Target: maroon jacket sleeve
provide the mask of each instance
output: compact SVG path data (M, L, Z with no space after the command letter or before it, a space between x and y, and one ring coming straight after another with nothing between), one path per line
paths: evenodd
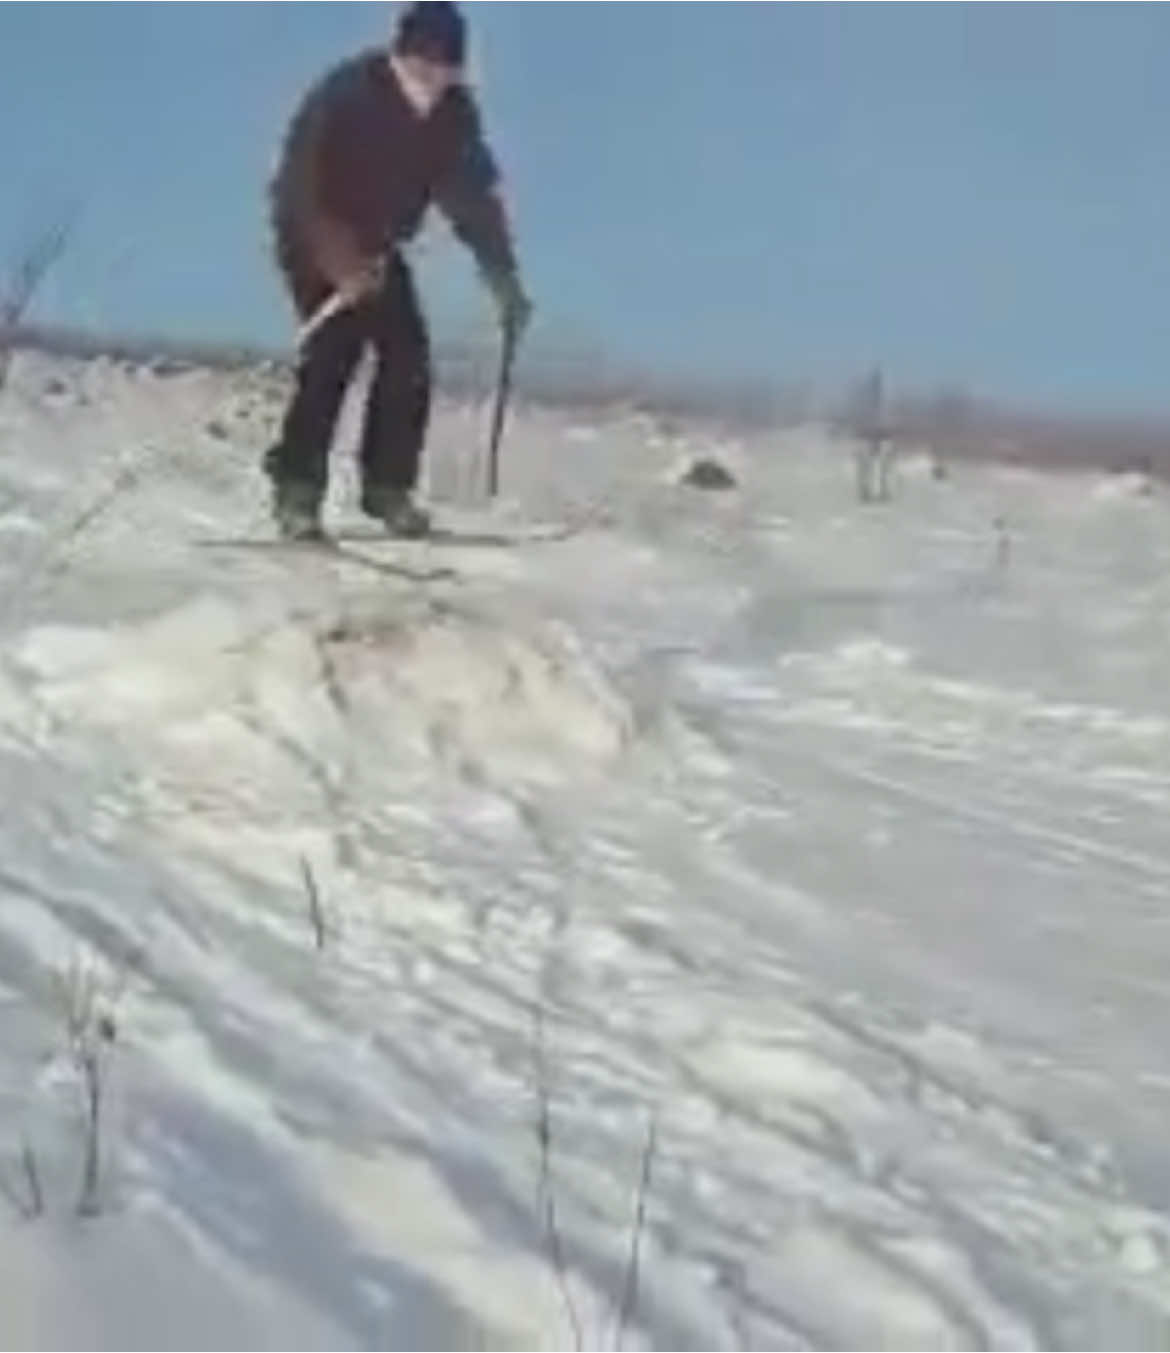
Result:
M517 265L508 216L502 195L498 167L482 133L478 111L470 93L461 89L455 104L454 154L435 188L435 202L450 223L455 234L472 252L481 270L488 275L517 272Z

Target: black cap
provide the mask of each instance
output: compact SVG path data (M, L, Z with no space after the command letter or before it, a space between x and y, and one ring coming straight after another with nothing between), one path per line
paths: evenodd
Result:
M445 0L418 0L401 12L393 49L404 55L416 55L446 66L463 67L466 55L466 24L458 6Z

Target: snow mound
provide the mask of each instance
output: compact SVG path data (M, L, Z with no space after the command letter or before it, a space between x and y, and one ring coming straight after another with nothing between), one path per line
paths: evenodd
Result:
M591 765L602 766L623 751L632 725L627 708L570 634L546 625L527 634L505 621L437 606L349 608L308 615L280 614L207 592L145 622L114 627L44 626L28 633L16 653L16 664L50 712L92 727L118 732L153 757L161 748L203 747L242 725L260 726L330 762L342 759L357 737L363 759L439 756L451 766L489 765L493 773L540 781L561 779Z
M492 532L535 520L589 523L540 547L384 542L331 555L209 546L254 539L268 512L258 462L287 391L271 373L230 374L19 357L0 403L0 571L9 600L0 623L0 1311L0 1347L616 1347L1167 1348L1170 1226L1166 1203L1167 1060L1170 514L1164 494L1130 502L1127 481L964 463L947 493L926 491L915 459L890 510L874 517L853 503L852 465L834 436L815 427L724 439L709 427L627 413L515 409ZM482 516L483 407L437 407L427 493ZM100 1179L87 1185L87 1083L77 1019L103 1037ZM678 489L676 460L712 455L751 491L707 498ZM354 461L341 448L330 512L353 503ZM1010 559L990 527L1010 523Z
M1122 501L1147 498L1153 496L1155 487L1150 475L1141 471L1124 471L1099 480L1092 488L1092 499L1099 502Z
M529 635L514 628L514 620L503 623L442 607L404 626L375 620L342 620L324 636L339 681L363 726L413 725L427 733L433 747L451 748L510 776L554 781L588 764L603 765L620 753L630 737L632 720L627 707L569 632L546 626Z

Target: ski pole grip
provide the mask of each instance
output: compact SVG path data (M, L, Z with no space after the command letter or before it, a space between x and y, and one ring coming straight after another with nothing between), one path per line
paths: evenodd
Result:
M321 326L351 302L338 292L333 292L324 300L307 320L303 323L298 331L298 346L303 346Z

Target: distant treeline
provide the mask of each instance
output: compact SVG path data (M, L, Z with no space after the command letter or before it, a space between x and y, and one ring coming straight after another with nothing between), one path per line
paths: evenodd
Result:
M888 413L891 434L902 449L929 449L944 460L977 459L1048 468L1095 468L1170 478L1170 415L1165 419L1030 411L1007 406L954 389L926 394L906 393L891 397ZM660 375L610 363L602 355L581 349L531 348L523 354L515 386L520 399L583 411L623 407L673 419L703 419L734 428L790 427L812 422L826 423L847 437L854 432L849 393L818 390L808 383L773 383ZM293 358L288 351L227 342L203 342L148 335L117 336L61 326L22 324L0 329L0 349L29 349L80 359L100 357L149 366L161 374L194 368L291 370ZM438 387L452 397L483 397L494 377L495 353L490 343L447 341L436 346L435 359Z

